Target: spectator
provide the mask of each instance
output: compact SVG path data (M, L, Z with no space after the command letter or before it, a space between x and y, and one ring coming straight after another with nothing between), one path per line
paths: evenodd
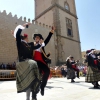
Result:
M4 63L4 68L7 69L7 65L5 64Z
M61 70L62 76L66 77L65 73L66 75L66 73L64 69L65 68L61 68Z
M14 63L12 65L12 69L16 69L16 64L14 60Z
M85 75L86 77L87 70L87 66L85 66L83 70L84 77Z
M7 69L10 69L10 64L8 62L7 67Z
M1 69L5 69L5 67L2 61L1 68Z
M67 75L67 68L63 69L65 70L65 78Z

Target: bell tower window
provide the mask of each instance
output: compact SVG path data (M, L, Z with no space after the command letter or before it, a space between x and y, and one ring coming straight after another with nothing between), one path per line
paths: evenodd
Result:
M69 11L70 10L69 7L68 3L66 2L64 2L64 8Z
M70 19L66 18L66 21L67 33L68 36L73 37L72 28L72 21Z

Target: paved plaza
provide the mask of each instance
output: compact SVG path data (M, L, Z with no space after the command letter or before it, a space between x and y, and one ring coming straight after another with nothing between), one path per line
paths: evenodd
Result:
M70 80L68 80L65 78L54 78L50 79L45 90L45 96L41 96L40 93L39 93L37 97L38 99L39 100L100 100L100 89L93 89L91 84L90 83L86 83L84 82L85 78L83 77L79 78L81 79L75 79L76 83L70 83ZM0 81L0 100L27 100L25 99L26 94L24 93L17 94L16 91L16 81Z

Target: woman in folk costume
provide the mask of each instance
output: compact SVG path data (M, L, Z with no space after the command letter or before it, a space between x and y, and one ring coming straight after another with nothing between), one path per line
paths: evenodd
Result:
M98 68L99 64L98 66L98 57L100 54L100 53L97 54L95 49L90 49L92 50L88 50L86 51L87 57L86 55L87 59L86 57L88 66L87 70L87 73L85 81L89 83L92 83L94 86L94 88L99 88L98 80L99 82L100 80L100 70Z
M35 51L34 56L33 54L33 58L36 62L37 61L38 66L41 74L42 71L43 73L42 82L40 87L41 89L41 94L43 97L44 93L44 89L46 86L48 78L50 74L50 67L49 69L47 62L46 63L46 59L47 61L46 56L50 56L50 54L46 55L45 52L44 48L49 42L55 30L55 29L53 26L52 29L49 33L49 34L45 40L44 43L44 47L40 48L36 50ZM34 34L34 37L33 37L36 43L37 46L38 44L40 39L44 39L43 38L41 34Z
M17 48L18 52L19 62L17 62L16 67L16 79L17 91L18 93L25 92L29 91L30 88L32 92L32 100L37 100L36 97L37 89L39 82L39 72L38 67L36 61L32 60L33 59L32 54L33 54L33 50L38 48L42 45L39 44L36 46L35 47L33 43L28 43L28 35L26 34L25 33L23 37L21 34L22 30L26 28L24 27L29 28L27 27L31 24L27 23L25 24L22 26L23 25L18 25L15 30L14 33L14 37L16 38Z
M66 64L68 69L67 72L67 79L71 79L71 82L76 82L74 81L75 77L75 70L77 73L77 78L79 78L79 70L76 65L76 63L74 59L74 57L70 56L66 59Z

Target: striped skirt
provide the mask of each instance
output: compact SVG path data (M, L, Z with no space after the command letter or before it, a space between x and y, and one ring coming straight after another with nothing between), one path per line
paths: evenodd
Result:
M97 70L99 69L94 67L90 66L92 67L88 66L87 73L85 80L85 82L92 83L93 82L100 81L100 70Z
M38 87L40 80L39 82L40 77L38 68L37 63L33 60L25 60L27 61L19 62L16 64L16 81L17 91L18 93L23 92L27 92L25 91L30 88L35 91L33 92L36 92L36 90Z

